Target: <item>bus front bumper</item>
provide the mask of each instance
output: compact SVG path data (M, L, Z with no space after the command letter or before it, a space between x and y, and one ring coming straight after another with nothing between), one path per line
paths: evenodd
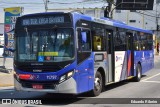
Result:
M77 85L76 82L73 78L69 78L69 79L55 86L55 88L51 89L38 89L23 87L22 84L18 81L16 81L18 80L14 78L14 86L17 91L34 91L41 92L56 93L62 93L73 94L77 94L77 87L76 89Z

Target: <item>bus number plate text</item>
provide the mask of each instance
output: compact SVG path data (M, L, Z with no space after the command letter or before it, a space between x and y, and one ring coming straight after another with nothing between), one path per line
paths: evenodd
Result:
M37 89L43 89L43 85L35 84L34 85L33 83L32 88Z
M53 80L57 79L57 76L55 75L48 75L46 76L48 80Z

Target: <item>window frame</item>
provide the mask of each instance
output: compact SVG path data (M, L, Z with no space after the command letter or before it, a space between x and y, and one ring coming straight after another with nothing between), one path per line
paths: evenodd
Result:
M92 45L91 38L92 40L91 35L91 30L89 28L77 27L76 30L77 35L76 33L77 37L76 36L77 45L77 51L86 52L91 52L92 50ZM80 49L79 48L79 38L78 29L82 30L80 31L88 30L90 35L90 42L89 47L90 45L90 50L86 51L84 51Z
M92 23L91 33L92 37L92 50L95 51L106 51L107 49L106 45L107 47L107 41L106 34L104 33L106 33L105 29L105 25L97 23ZM101 49L99 50L95 50L94 47L94 37L96 37L96 36L101 38ZM102 32L104 32L100 34L103 34L98 36L93 34L94 31L96 35L96 33L97 29L102 29L100 30L104 29L103 30Z
M123 28L118 28L116 29L116 33L113 35L113 42L114 42L114 51L127 51L127 37L126 37L127 36L126 33L127 33L127 30ZM121 34L122 31L124 34L123 36L124 38L123 39L125 39L122 41L122 35ZM122 43L117 44L118 43L117 40ZM123 43L123 45L121 45ZM123 46L123 45L125 45ZM117 46L117 47L116 46ZM121 47L122 46L122 47Z

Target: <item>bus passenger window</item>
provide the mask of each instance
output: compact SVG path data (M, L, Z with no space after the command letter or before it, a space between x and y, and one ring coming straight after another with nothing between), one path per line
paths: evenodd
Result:
M140 43L140 37L137 32L134 34L134 50L138 50L136 51L141 50L141 44L140 46L141 41Z
M93 50L96 51L105 51L106 49L106 39L104 35L104 29L102 28L96 27L98 28L94 27L92 31L93 41Z
M127 44L126 37L126 33L124 29L121 29L119 28L114 36L114 41L115 51L126 51L127 49Z
M94 36L94 50L102 50L102 40L100 36Z

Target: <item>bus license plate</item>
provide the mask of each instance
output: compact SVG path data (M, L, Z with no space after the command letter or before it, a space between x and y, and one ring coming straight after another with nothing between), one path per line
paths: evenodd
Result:
M43 89L43 85L35 84L34 85L33 83L32 88L37 89Z

